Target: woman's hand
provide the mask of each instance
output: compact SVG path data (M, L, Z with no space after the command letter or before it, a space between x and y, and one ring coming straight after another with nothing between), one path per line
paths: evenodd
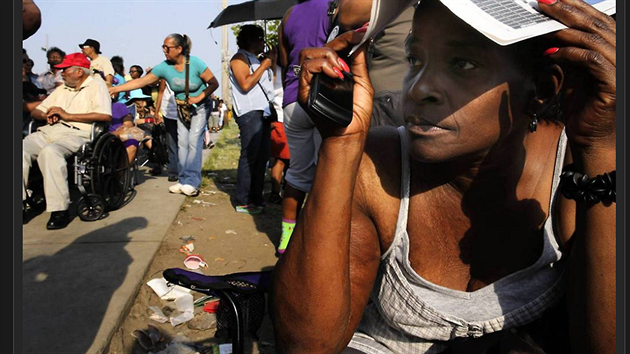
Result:
M203 94L201 94L199 95L194 97L190 97L189 96L188 103L192 105L193 104L197 104L201 102L205 97L203 97Z
M550 37L558 44L558 48L550 48L545 53L553 60L568 66L568 72L565 76L562 106L565 118L567 134L573 148L586 152L602 149L606 151L614 150L616 146L616 24L615 20L582 1L574 0L559 0L551 5L539 0L541 10L570 28L555 33Z
M367 65L366 51L368 42L363 45L353 55L351 69L336 52L346 52L354 45L360 42L365 31L350 31L338 37L322 48L307 48L302 50L300 54L301 69L298 94L298 101L302 106L306 106L314 73L319 73L340 80L341 71L350 72L354 75L353 104L353 118L349 126L343 127L313 116L314 122L323 138L334 136L348 136L361 133L367 135L370 124L374 91L369 79Z
M108 91L111 97L115 97L120 91L118 90L118 86L114 86L112 87L108 87Z
M269 51L262 54L263 58L264 57L263 61L264 59L268 59L270 60L272 64L276 62L277 58L277 48L278 47L274 46Z

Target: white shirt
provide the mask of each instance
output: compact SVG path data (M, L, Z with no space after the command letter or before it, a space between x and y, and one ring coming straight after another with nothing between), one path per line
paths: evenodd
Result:
M109 75L115 76L115 72L112 65L110 60L106 57L100 55L95 59L91 60L90 64L90 68L91 70L95 69L103 72L105 77L105 78Z
M229 68L229 75L232 88L231 93L234 111L237 116L241 116L249 112L259 110L264 111L263 116L269 116L269 103L267 97L271 100L275 99L273 84L273 74L271 69L266 69L259 81L260 85L256 84L247 92L243 91L239 86L235 78L231 68ZM239 48L237 53L245 55L249 59L251 64L250 73L254 72L260 66L260 62L255 55ZM264 94L261 88L261 85L265 90Z
M38 76L38 80L41 85L43 89L47 90L47 94L50 95L57 87L57 83L63 84L63 80L61 76L61 69L55 75L52 71L48 71Z
M64 85L53 91L36 109L45 113L52 107L59 107L63 109L68 113L73 114L97 113L111 115L112 113L112 104L108 89L103 80L95 80L92 76L88 76L78 90L69 87ZM76 127L82 130L91 131L91 123L71 122L65 122L68 124Z
M173 92L168 84L165 79L165 88L163 94L160 110L160 112L164 118L176 120L178 119L178 115L176 106L175 97Z

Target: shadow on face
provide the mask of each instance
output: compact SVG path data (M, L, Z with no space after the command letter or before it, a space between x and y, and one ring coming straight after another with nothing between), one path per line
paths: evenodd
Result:
M403 112L410 141L412 158L425 162L442 162L460 158L480 161L497 144L516 132L526 128L527 121L524 116L528 101L532 96L535 88L532 78L523 71L514 58L512 47L501 47L488 39L451 13L446 7L436 0L426 0L421 2L415 12L412 31L406 41L409 70L403 82ZM502 104L503 99L507 99L507 104Z

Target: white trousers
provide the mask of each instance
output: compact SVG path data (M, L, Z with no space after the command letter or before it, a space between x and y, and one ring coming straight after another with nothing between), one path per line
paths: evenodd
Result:
M56 124L43 126L36 132L27 136L23 141L23 182L28 181L29 174L33 161L37 160L44 181L44 191L48 212L68 210L70 203L70 197L68 183L67 158L79 150L81 146L89 141L90 131L72 129L58 123ZM23 200L26 199L25 183L23 183Z

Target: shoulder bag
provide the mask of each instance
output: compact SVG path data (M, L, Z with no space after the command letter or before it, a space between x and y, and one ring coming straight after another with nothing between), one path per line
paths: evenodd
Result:
M185 71L185 100L175 99L177 105L177 109L178 117L180 121L188 129L190 129L191 117L196 114L195 106L188 104L189 98L189 65L190 61L189 56L186 56Z

